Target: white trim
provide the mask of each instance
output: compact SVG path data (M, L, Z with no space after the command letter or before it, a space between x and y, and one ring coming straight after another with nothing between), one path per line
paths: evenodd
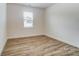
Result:
M66 43L75 47L79 48L79 45L78 45L74 43L74 44L71 42L64 39L57 36L47 34L45 35L51 38L53 38L62 42Z
M29 37L34 36L45 35L43 34L34 34L32 35L26 35L16 36L8 37L8 39L16 38L25 37Z
M45 35L51 38L53 38L62 42L66 43L75 47L79 48L79 45L78 45L74 43L74 44L71 42L59 37L53 35L45 34L35 34L31 35L26 35L13 37L8 37L8 39L16 38L25 37L37 36L41 35Z

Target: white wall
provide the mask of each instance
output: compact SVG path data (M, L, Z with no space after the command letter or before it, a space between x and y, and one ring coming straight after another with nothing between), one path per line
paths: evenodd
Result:
M2 3L0 3L0 56L5 45L7 39L6 38L6 4Z
M77 47L79 47L79 4L58 4L54 5L46 9L46 35L51 36L49 37L55 38L66 43L73 45Z
M24 37L37 35L41 35L44 34L44 24L43 26L44 18L44 9L38 8L28 8L28 7L16 4L8 4L7 10L8 9L7 15L8 17L7 18L8 22L7 20L8 30L7 28L8 32L8 38L11 38ZM34 14L34 27L32 28L24 28L23 19L23 12L25 11L32 11Z

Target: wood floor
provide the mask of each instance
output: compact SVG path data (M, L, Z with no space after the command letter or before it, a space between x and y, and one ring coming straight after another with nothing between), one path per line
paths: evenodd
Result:
M34 37L22 38L14 39L10 39L8 40L6 45L2 54L4 56L79 56L79 48L74 47L70 45L63 43L54 39L50 38L46 36L38 36Z

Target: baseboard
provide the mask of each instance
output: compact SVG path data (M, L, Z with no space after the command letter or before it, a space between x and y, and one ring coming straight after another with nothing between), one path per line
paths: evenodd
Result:
M57 40L65 43L73 46L79 48L79 45L78 45L74 43L74 44L71 42L67 40L53 35L45 34L37 34L35 35L23 36L9 37L8 38L8 39L12 39L21 38L25 38L38 36L47 36L51 38L53 38Z
M0 49L0 56L1 56L4 49L6 45L8 39L6 39L2 45L4 46Z
M52 35L47 34L45 35L51 38L53 38L57 40L70 45L75 47L79 48L79 45L74 44L71 42L59 37Z
M46 36L43 34L40 34L36 35L30 35L28 36L24 35L26 36L22 36L12 37L8 37L8 39L14 39L19 38L17 39L22 38L26 38L33 37L42 36Z

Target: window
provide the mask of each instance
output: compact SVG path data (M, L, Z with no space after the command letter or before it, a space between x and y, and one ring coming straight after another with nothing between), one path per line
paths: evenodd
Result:
M24 27L33 27L33 13L31 12L24 12Z

